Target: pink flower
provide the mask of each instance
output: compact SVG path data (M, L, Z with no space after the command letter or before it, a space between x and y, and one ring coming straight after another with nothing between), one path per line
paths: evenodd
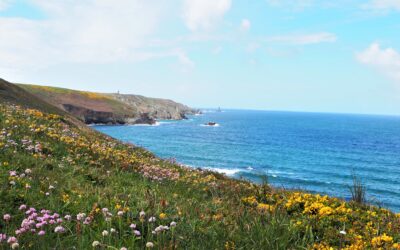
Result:
M38 232L38 235L41 236L45 235L45 231L43 230L42 230Z
M3 217L4 220L8 222L11 218L11 215L9 214L5 214Z
M79 221L83 220L86 216L86 214L84 213L79 213L77 216L77 220Z
M8 244L12 244L18 242L17 238L12 236L13 237L9 237L7 241Z
M0 234L0 244L3 240L4 242L7 238L6 234Z
M140 231L136 230L133 231L133 232L135 236L141 236L141 235Z
M85 225L89 225L90 224L92 219L90 217L86 217L83 223Z
M70 221L72 217L70 216L72 215L68 215L64 216L64 219L68 221Z
M65 232L65 228L61 226L57 226L54 231L56 233L64 233Z
M23 204L23 206L22 204L19 208L20 211L25 210L26 210L27 206Z
M17 176L17 172L15 171L9 171L9 176L13 177L16 176Z
M136 224L132 224L129 226L131 229L135 229L136 228Z

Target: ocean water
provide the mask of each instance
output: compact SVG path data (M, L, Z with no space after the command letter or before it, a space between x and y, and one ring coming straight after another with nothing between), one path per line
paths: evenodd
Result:
M161 121L155 126L94 126L97 130L123 141L127 141L146 148L163 158L175 158L178 162L195 167L209 168L236 178L245 178L259 183L262 175L267 175L269 182L276 186L288 188L299 188L343 198L350 199L349 187L352 182L352 173L360 177L367 187L367 196L370 201L396 211L400 211L400 117L361 115L279 112L227 110L222 112L209 111L199 116L192 116L186 121ZM210 121L218 122L218 126L212 127L202 125Z

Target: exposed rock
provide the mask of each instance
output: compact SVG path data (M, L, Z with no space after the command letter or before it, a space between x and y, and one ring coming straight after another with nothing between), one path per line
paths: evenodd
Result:
M150 98L137 95L111 94L107 94L73 90L60 88L32 85L27 85L19 84L19 86L37 97L50 103L69 113L88 124L154 124L157 119L162 120L176 120L187 119L186 115L199 113L198 110L192 109L185 105L166 99Z

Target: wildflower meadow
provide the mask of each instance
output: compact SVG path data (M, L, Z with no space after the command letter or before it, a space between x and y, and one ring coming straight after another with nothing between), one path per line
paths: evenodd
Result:
M234 180L220 174L199 169L191 169L173 162L160 159L142 148L123 143L76 123L66 116L50 114L9 104L0 104L0 249L222 249L400 249L400 215L385 209L358 202L347 202L341 199L303 192L272 188L269 184L259 185L243 180Z

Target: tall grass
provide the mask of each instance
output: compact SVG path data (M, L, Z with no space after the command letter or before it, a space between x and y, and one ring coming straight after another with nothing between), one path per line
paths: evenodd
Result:
M363 183L361 179L355 174L353 174L352 177L352 186L349 187L351 194L352 198L351 199L352 201L361 204L365 204L366 202L366 187Z

